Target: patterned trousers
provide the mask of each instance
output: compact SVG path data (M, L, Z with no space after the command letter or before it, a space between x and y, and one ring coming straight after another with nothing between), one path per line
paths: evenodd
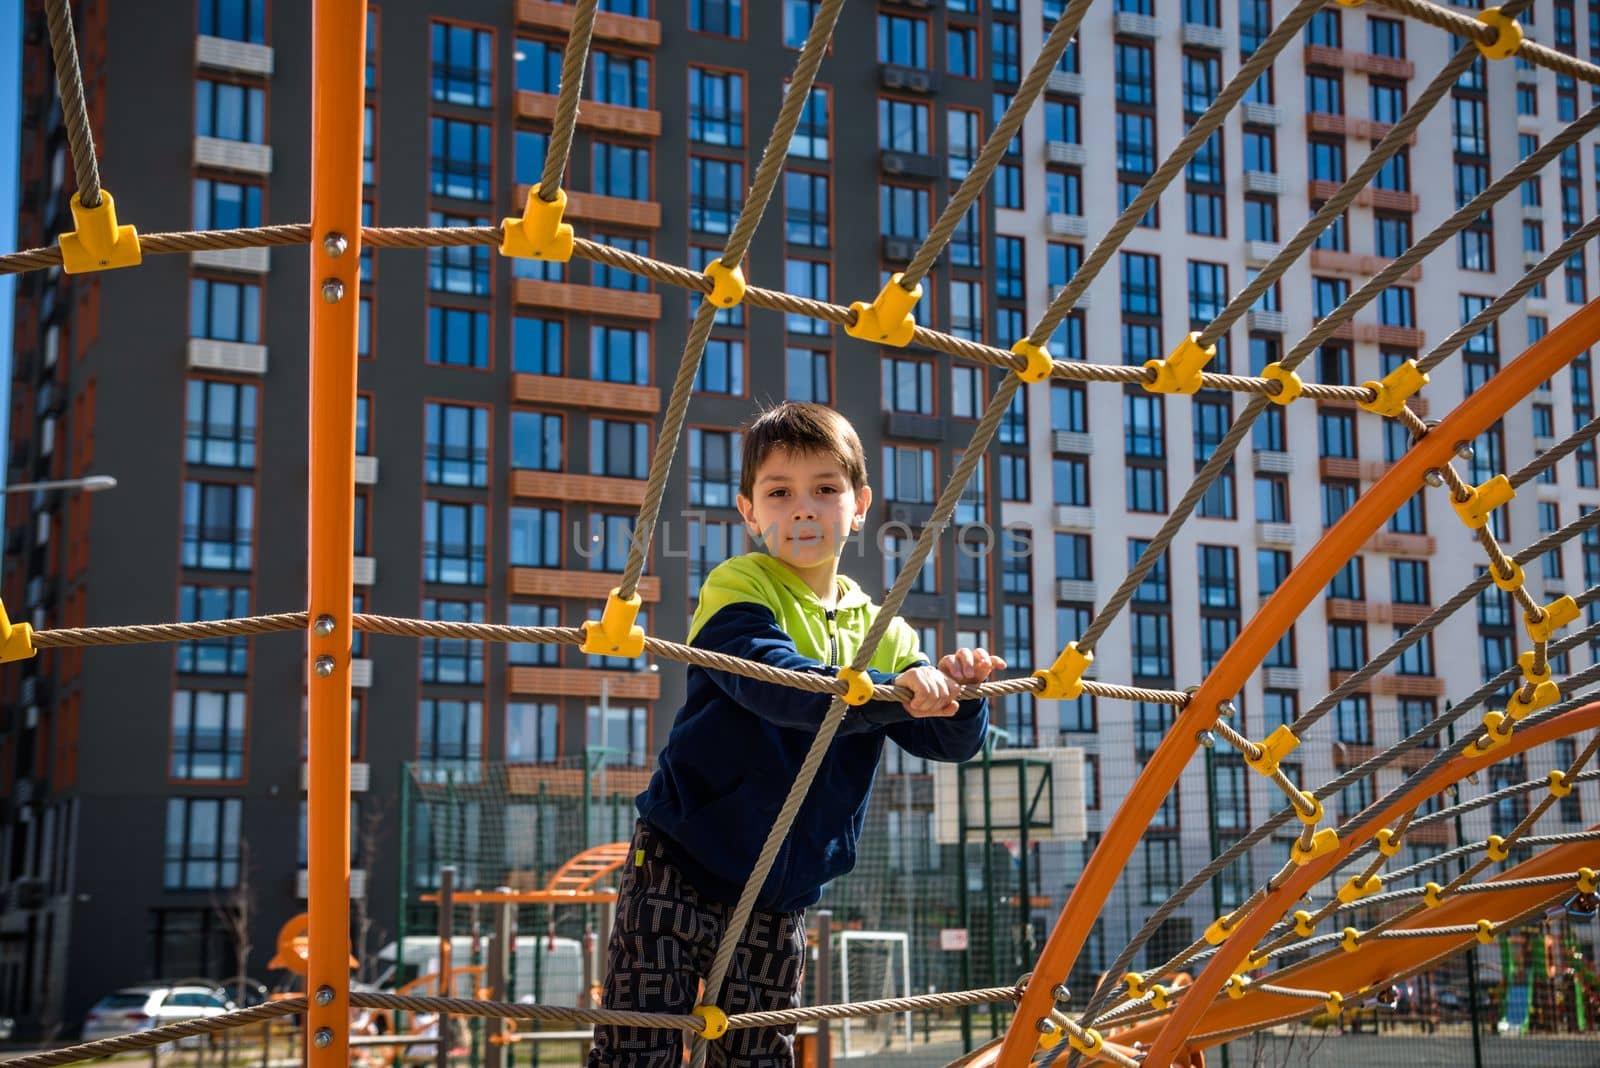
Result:
M640 820L622 873L603 995L605 1008L687 1015L698 1002L702 980L709 971L733 906L704 900L669 861L659 835ZM806 950L804 912L774 913L756 910L734 954L718 1004L728 1014L793 1008L798 1005ZM596 1027L587 1068L678 1068L683 1063L684 1031L661 1029ZM735 1029L708 1044L707 1064L713 1068L794 1068L794 1027Z

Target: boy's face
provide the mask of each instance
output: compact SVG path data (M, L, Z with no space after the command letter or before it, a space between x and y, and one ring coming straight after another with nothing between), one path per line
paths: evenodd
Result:
M769 553L801 571L836 561L850 532L860 529L872 498L869 487L856 491L840 463L825 454L775 448L762 463L753 478L753 497L738 496L737 503L749 533L763 542Z

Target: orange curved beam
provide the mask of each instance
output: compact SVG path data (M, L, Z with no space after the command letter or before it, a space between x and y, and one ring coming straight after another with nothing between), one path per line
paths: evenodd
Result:
M629 842L617 842L592 847L577 854L564 863L551 877L545 890L549 894L574 893L592 891L599 879L619 869L625 861L629 852Z
M1168 1064L1194 1031L1208 1005L1263 936L1300 899L1364 843L1447 786L1504 759L1555 740L1600 726L1600 702L1591 703L1531 726L1519 726L1507 743L1485 753L1473 747L1453 758L1383 808L1371 807L1354 832L1342 839L1336 849L1295 869L1288 879L1240 922L1163 1022L1146 1060L1152 1066ZM1416 950L1397 941L1377 940L1327 965L1331 989L1354 990L1373 980L1361 978L1392 961L1419 960ZM1435 926L1435 915L1444 916L1442 905L1423 914L1421 926ZM1374 972L1380 978L1405 970L1401 965ZM1464 908L1475 911L1483 906L1467 900ZM1596 851L1593 843L1588 844L1591 855Z
M308 992L331 991L326 1001L314 996L305 1017L305 1048L309 1068L349 1068L350 699L354 466L366 2L362 0L314 0L312 40L310 315L308 553L308 608L312 622L327 616L333 627L320 635L314 622L308 632L308 665L326 664L330 671L308 670ZM325 247L324 238L333 233L345 235L345 247ZM334 280L343 287L338 298L323 285ZM327 1030L327 1043L312 1042L313 1034Z
M1380 985L1416 966L1417 962L1434 960L1464 948L1476 936L1458 935L1372 941L1353 954L1340 954L1301 967L1288 984L1300 989L1348 991ZM1486 897L1494 901L1494 911L1503 918L1521 915L1540 905L1571 895L1575 887L1557 884L1447 897L1440 905L1402 923L1399 929L1472 924L1487 913ZM1248 988L1244 998L1216 1000L1207 1005L1186 1042L1188 1049L1207 1044L1200 1038L1254 1029L1272 1021L1305 1014L1307 1002ZM1496 877L1496 881L1528 878L1572 872L1594 863L1600 843L1576 842L1551 847ZM1114 1034L1117 1043L1153 1042L1165 1022L1158 1017Z
M1473 440L1545 380L1600 338L1600 302L1599 298L1584 306L1506 367L1449 414L1435 430L1421 439L1325 534L1250 621L1194 695L1134 783L1086 865L1040 955L1005 1038L999 1063L1010 1068L1024 1067L1037 1043L1036 1023L1052 1006L1052 989L1069 971L1099 914L1159 806L1172 789L1197 749L1197 735L1216 723L1218 705L1239 693L1266 655L1338 571L1404 502L1422 487L1425 472L1449 462L1456 442Z

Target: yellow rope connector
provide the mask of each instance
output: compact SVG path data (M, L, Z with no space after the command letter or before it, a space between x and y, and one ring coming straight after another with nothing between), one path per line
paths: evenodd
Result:
M1335 991L1329 993L1324 1002L1325 1008L1328 1014L1337 1017L1341 1015L1344 1007L1344 998L1339 992Z
M1312 860L1327 854L1338 848L1339 844L1338 832L1333 828L1324 828L1314 833L1310 847L1303 849L1298 838L1291 846L1291 858L1297 866L1303 866Z
M713 305L723 308L732 308L743 302L746 292L746 283L742 270L742 265L726 266L720 258L715 258L705 267L703 273L713 281L713 288L707 298Z
M623 599L619 587L611 590L600 620L589 620L582 623L584 639L580 647L587 654L630 658L642 655L644 648L644 631L636 622L642 601L637 591L631 598Z
M1143 997L1146 992L1145 981L1143 974L1136 972L1127 972L1123 978L1123 982L1128 992L1130 998L1137 999Z
M1229 978L1226 984L1226 991L1229 998L1235 1000L1243 999L1250 980L1243 975L1235 974Z
M1219 945L1226 940L1231 933L1233 927L1227 923L1227 916L1216 918L1206 929L1203 937L1208 945Z
M1381 877L1375 874L1368 877L1364 882L1353 876L1342 885L1337 893L1338 900L1344 904L1352 904L1357 901L1380 891L1384 885Z
M691 1015L701 1018L704 1022L704 1027L700 1036L709 1040L715 1040L725 1034L728 1029L728 1018L725 1012L718 1007L710 1005L696 1005L691 1011Z
M1490 711L1484 715L1482 723L1485 733L1476 743L1479 752L1489 752L1509 742L1514 731L1514 722L1502 711Z
M562 221L567 201L565 190L557 189L554 200L546 201L540 196L540 184L534 184L528 192L523 216L506 218L503 222L500 255L559 262L570 262L574 246L574 227Z
M845 326L847 334L862 340L897 347L903 347L910 343L917 325L911 312L924 293L920 284L908 292L900 285L904 277L903 272L893 273L873 303L853 302L850 306L856 317L855 324Z
M1281 760L1299 745L1300 740L1287 724L1280 724L1266 739L1258 743L1261 751L1258 756L1252 757L1246 752L1243 757L1247 765L1262 775L1270 777L1278 770Z
M1297 910L1293 915L1295 933L1302 938L1308 938L1314 934L1316 925L1313 914L1306 910Z
M1426 907L1431 908L1439 906L1443 900L1443 887L1435 882L1427 882L1424 889L1423 900Z
M1068 1034L1068 1041L1071 1048L1083 1054L1091 1056L1099 1054L1103 1048L1104 1044L1103 1038L1098 1031L1092 1028L1084 1028L1081 1035L1073 1034Z
M1200 333L1192 332L1186 336L1166 358L1145 361L1144 368L1155 372L1155 379L1141 384L1148 392L1193 394L1201 388L1203 368L1216 356L1215 344L1202 348L1199 344Z
M1561 694L1559 684L1548 680L1535 685L1533 692L1525 701L1520 687L1512 696L1507 707L1507 713L1513 721L1519 721L1535 711L1559 702Z
M1234 975L1240 975L1245 972L1264 968L1270 959L1265 954L1252 950L1239 963L1234 970Z
M837 677L846 682L848 688L841 698L847 705L858 706L863 705L873 698L873 684L869 676L851 667L847 666L839 669Z
M1265 380L1279 382L1280 390L1275 394L1268 392L1265 396L1273 403L1285 406L1290 404L1300 396L1303 390L1303 381L1297 373L1286 369L1279 362L1273 362L1263 368L1260 376Z
M1163 1011L1171 1007L1171 1002L1169 992L1166 987L1160 984L1154 984L1150 987L1151 1007L1159 1011Z
M1337 0L1340 6L1355 8L1364 4L1365 0Z
M1040 1050L1047 1051L1053 1049L1060 1044L1064 1036L1063 1030L1052 1021L1047 1019L1038 1020L1037 1028L1039 1032L1038 1046Z
M1543 606L1542 617L1537 623L1525 615L1524 623L1531 640L1536 643L1551 641L1555 631L1578 618L1581 612L1573 598L1569 594Z
M1506 475L1499 474L1476 487L1468 487L1468 497L1464 500L1457 499L1452 493L1451 504L1465 525L1470 529L1479 529L1487 525L1490 512L1514 499L1515 491ZM1496 567L1491 567L1490 571L1498 586L1502 582Z
M1495 937L1495 924L1487 918L1476 920L1477 931L1475 937L1478 942L1485 945L1493 944Z
M1514 593L1523 587L1525 582L1525 573L1521 565L1511 561L1511 572L1509 576L1502 575L1498 565L1491 565L1488 569L1489 575L1494 584L1503 591L1510 593Z
M1083 688L1082 676L1094 659L1092 652L1079 652L1077 641L1068 643L1049 669L1035 670L1033 677L1042 680L1042 685L1035 697L1061 700L1072 700L1081 695Z
M34 657L38 653L32 642L32 626L26 622L11 623L5 610L3 601L0 601L0 663L16 661Z
M1549 791L1553 797L1564 798L1572 794L1573 786L1568 780L1566 773L1560 770L1551 770L1548 774Z
M1393 829L1385 828L1377 832L1375 836L1376 844L1379 851L1384 857L1393 857L1397 855L1401 844Z
M1429 381L1429 376L1421 371L1415 360L1406 360L1379 380L1363 382L1363 387L1372 390L1376 396L1370 401L1357 402L1359 407L1367 411L1388 417L1395 417L1405 408L1407 400Z
M1521 670L1524 685L1532 685L1536 687L1551 680L1551 669L1547 657L1543 672L1535 672L1535 650L1528 650L1518 655L1518 665Z
M1014 354L1024 357L1027 361L1027 366L1015 372L1021 380L1027 383L1036 383L1048 379L1053 371L1053 360L1045 347L1032 344L1027 338L1015 342L1010 351Z
M1486 841L1486 854L1492 861L1503 862L1509 858L1509 851L1508 846L1504 838L1498 835L1490 835Z
M1360 932L1354 927L1347 927L1343 929L1340 941L1340 947L1346 952L1353 953L1358 951L1360 947Z
M1324 809L1322 803L1314 797L1309 790L1300 790L1297 795L1304 801L1309 802L1309 811L1298 804L1293 805L1296 814L1302 823L1312 827L1321 822L1324 813Z
M1481 54L1490 60L1502 60L1516 55L1523 42L1523 31L1518 21L1508 17L1502 12L1500 7L1491 7L1478 14L1478 20L1498 31L1495 40L1489 43L1479 41L1475 43Z
M1577 888L1581 893L1592 894L1597 893L1597 874L1594 869L1583 867L1578 870L1577 877Z
M142 262L142 252L135 226L118 224L113 196L102 188L100 204L92 209L81 204L80 193L74 193L70 200L70 207L77 230L59 236L63 269L68 275L137 265Z

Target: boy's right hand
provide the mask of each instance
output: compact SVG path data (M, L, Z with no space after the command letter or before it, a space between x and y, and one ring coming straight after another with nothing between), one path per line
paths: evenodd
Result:
M959 691L959 684L935 667L919 666L900 673L895 682L912 691L912 698L905 703L908 713L917 718L942 718L954 716L960 708L955 696Z

